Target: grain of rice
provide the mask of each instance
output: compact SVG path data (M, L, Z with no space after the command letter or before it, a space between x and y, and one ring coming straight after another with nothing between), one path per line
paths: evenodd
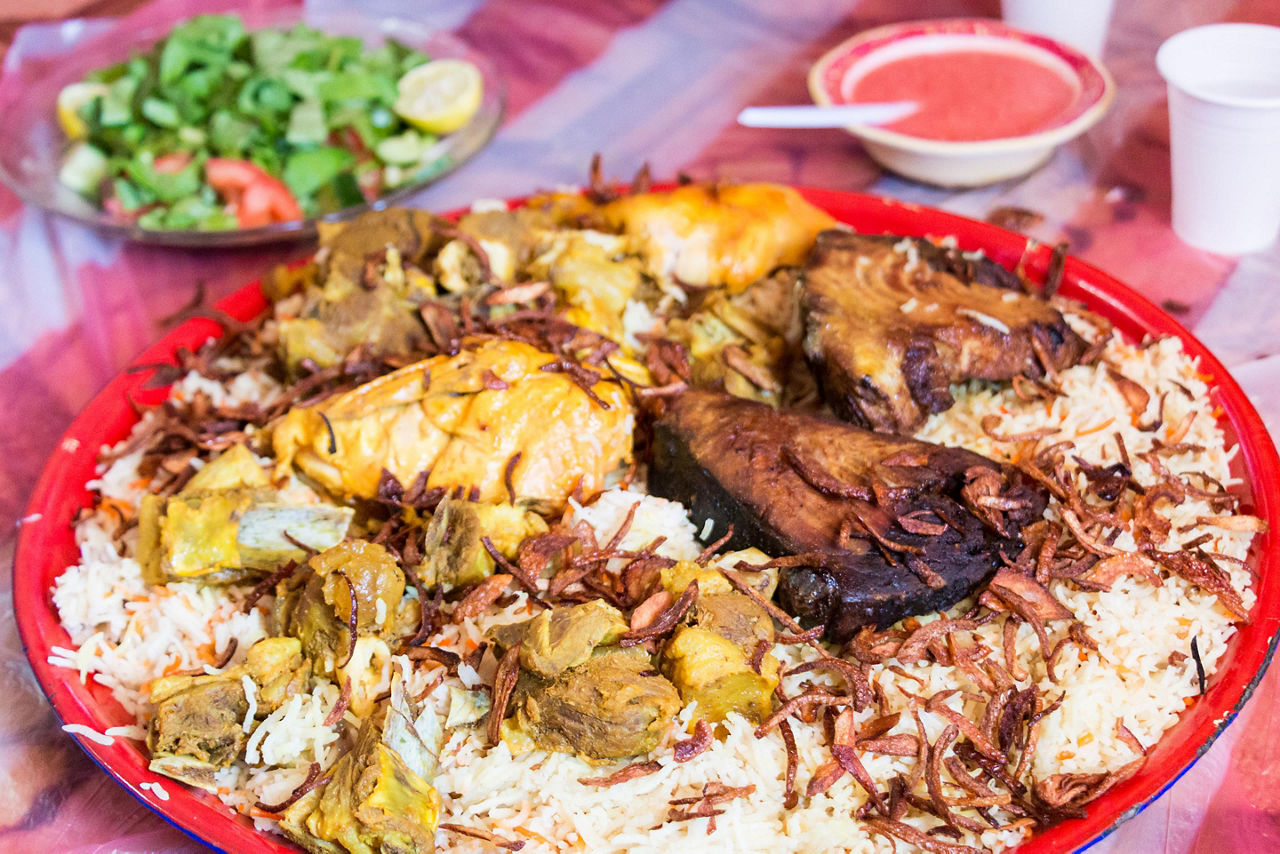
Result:
M245 717L242 724L242 729L244 733L249 733L256 716L257 708L256 696L257 690L255 683L248 674L241 675L241 682L247 703L247 707Z
M101 745L108 746L114 744L114 738L110 736L83 724L72 723L63 725L61 728L64 732L83 736Z
M167 801L170 799L167 791L160 782L144 782L139 784L139 788L146 791L151 791L160 801Z

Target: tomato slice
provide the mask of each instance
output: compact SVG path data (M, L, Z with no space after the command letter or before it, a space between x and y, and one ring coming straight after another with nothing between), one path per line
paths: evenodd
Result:
M236 215L239 225L245 229L279 222L287 222L303 218L300 206L285 184L248 161L226 158L210 158L205 164L205 176L210 186L228 203L228 210Z
M160 174L175 174L182 171L190 164L192 157L188 152L172 152L155 158L152 165L153 170Z
M130 211L126 209L121 201L113 195L109 195L102 199L102 209L113 218L127 222L134 222L141 216L141 211Z

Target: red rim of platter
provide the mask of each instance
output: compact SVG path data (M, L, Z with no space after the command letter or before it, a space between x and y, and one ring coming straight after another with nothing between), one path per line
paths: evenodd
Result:
M1280 620L1280 460L1263 423L1235 381L1196 339L1164 312L1110 276L1073 258L1067 259L1060 294L1083 301L1133 341L1148 334L1177 336L1210 379L1211 395L1228 443L1237 442L1240 451L1233 463L1233 474L1242 478L1243 508L1269 521L1269 532L1257 537L1249 560L1257 575L1257 599L1250 624L1240 628L1203 698L1192 704L1152 750L1144 770L1091 804L1085 817L1057 824L1016 848L1022 854L1050 854L1084 848L1145 807L1189 768L1237 713L1267 668ZM137 418L128 400L151 405L163 400L166 389L143 389L147 374L125 372L117 376L74 421L43 471L28 506L18 539L13 580L16 617L25 651L38 680L64 724L82 724L100 732L111 726L134 723L105 688L92 681L83 686L76 672L48 664L50 647L71 645L51 601L53 578L79 560L70 521L92 499L83 484L93 476L99 448L124 438ZM140 801L180 829L207 844L230 851L296 851L282 838L255 831L250 821L211 796L150 772L140 744L120 737L108 745L75 736L88 755ZM801 188L807 198L860 231L938 237L953 235L964 251L979 250L1008 267L1020 266L1032 280L1044 280L1051 250L1004 229L933 209L865 195ZM200 318L183 323L139 356L135 364L171 361L179 347L195 348L220 330L211 320ZM227 297L218 306L240 320L252 318L267 308L256 282ZM145 782L162 782L169 799L138 787Z
M1055 57L1068 65L1079 81L1081 91L1075 103L1058 120L1035 131L1033 135L1069 124L1102 100L1106 94L1107 82L1089 57L1068 46L1049 38L1011 28L996 20L962 18L889 25L859 34L832 51L818 77L821 87L835 104L849 103L842 91L845 77L856 64L884 47L919 37L945 35L992 37L1027 44ZM952 140L930 140L936 142L957 142Z

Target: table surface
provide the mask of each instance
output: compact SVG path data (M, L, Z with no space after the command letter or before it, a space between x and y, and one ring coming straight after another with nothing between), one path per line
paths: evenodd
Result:
M369 0L367 7L453 30L495 60L510 84L508 115L492 144L463 169L418 195L415 205L447 210L481 197L505 197L586 180L588 160L599 151L609 178L625 179L646 163L656 178L765 180L889 195L983 219L1012 206L1041 215L1027 233L1047 242L1069 241L1075 255L1109 272L1172 312L1229 367L1277 436L1280 423L1280 247L1234 259L1197 251L1179 243L1169 227L1167 108L1153 54L1163 39L1186 27L1223 20L1280 24L1276 0L1121 1L1117 5L1103 59L1120 86L1107 118L1028 177L962 193L923 186L881 173L849 136L837 130L774 132L737 127L733 119L743 105L806 102L805 71L822 52L863 28L904 19L904 6L917 18L999 15L996 0L631 0ZM219 298L287 259L307 254L307 245L204 253L130 245L25 207L6 189L0 191L0 567L11 563L17 521L41 466L75 413L161 330L159 320L189 303L197 283ZM198 851L200 847L142 807L91 763L59 728L24 659L13 621L9 575L0 576L0 781L0 849L14 851ZM1090 850L1097 852L1249 852L1280 849L1280 707L1279 668L1266 677L1238 719L1196 765L1155 803ZM144 6L136 0L34 0L0 9L0 43L9 63L57 43L75 24L21 21L70 14L130 14L140 25L231 5L217 0L164 0Z

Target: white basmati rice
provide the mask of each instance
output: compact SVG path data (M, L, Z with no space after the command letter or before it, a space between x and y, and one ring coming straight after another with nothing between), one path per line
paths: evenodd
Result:
M526 851L660 852L874 852L905 848L873 834L854 815L867 796L848 776L790 810L782 808L787 754L777 730L757 739L754 724L736 715L722 723L712 748L684 763L675 763L670 746L687 736L696 709L688 707L673 721L654 755L659 771L609 788L578 782L610 773L572 756L536 751L514 756L504 741L491 748L473 727L449 732L434 782L442 798L442 821L478 827L527 843ZM1095 773L1123 766L1136 756L1117 724L1148 748L1158 740L1198 691L1194 663L1182 654L1195 637L1206 672L1212 673L1234 633L1232 618L1214 596L1176 577L1157 585L1126 575L1102 593L1053 582L1052 593L1083 622L1099 651L1071 650L1056 661L1056 681L1048 677L1033 628L1021 623L1013 641L1017 654L1042 696L1064 700L1041 724L1033 774ZM930 419L919 436L1009 461L1026 447L996 438L1055 428L1039 447L1067 439L1076 443L1072 453L1095 465L1117 462L1116 433L1124 438L1139 483L1153 484L1157 474L1138 456L1185 425L1184 441L1208 450L1163 457L1175 475L1199 471L1228 484L1232 457L1212 416L1206 384L1175 338L1139 347L1112 340L1103 358L1152 393L1146 413L1131 419L1127 402L1101 365L1061 371L1062 396L1049 403L1022 401L1012 390L974 382L959 390L955 407ZM149 588L127 542L122 556L111 536L116 522L104 512L78 525L81 561L56 580L52 598L76 648L54 648L49 660L108 686L143 725L149 714L145 687L159 675L190 669L218 672L197 650L222 655L235 640L237 662L266 631L265 604L241 614L242 588L220 592L187 582ZM275 824L251 805L283 802L307 777L313 762L327 769L340 755L343 735L324 723L338 699L338 686L319 679L307 694L295 694L259 722L252 680L246 679L246 757L216 775L221 798L268 830ZM608 542L635 508L621 547L635 552L664 537L656 553L675 559L694 559L718 525L697 529L680 505L632 487L607 490L588 504L573 502L566 523L590 525L599 543ZM915 735L915 712L930 741L939 737L948 719L920 708L919 698L947 690L980 692L966 673L928 661L871 668L888 712L903 712L890 734ZM399 662L409 685L443 721L451 690L481 688L493 681L492 655L477 668L464 662L450 678L436 664ZM1201 525L1199 518L1217 514L1206 502L1191 500L1166 511L1179 543L1209 531L1208 551L1245 558L1252 535ZM477 647L487 628L529 617L533 607L523 592L479 619L447 624L431 643L463 656ZM671 799L697 795L708 781L755 790L722 804L713 834L706 819L667 822ZM95 485L106 498L135 503L145 487L137 476L138 455L129 455L105 470ZM800 792L831 756L820 727L796 726ZM874 780L912 774L915 758L865 753L860 757ZM227 399L272 393L264 384L219 390L200 378L187 378L183 393L225 394ZM1025 826L966 835L965 843L1003 849L1022 840ZM376 668L373 649L360 650L369 661L367 691L385 691L395 668L389 656ZM956 640L1001 649L1001 623L993 620ZM489 851L487 842L441 832L437 844L458 851ZM64 728L91 738L142 737L137 727L113 728L106 735L76 724ZM785 678L784 689L794 695L805 681L832 684L835 677L814 671ZM811 650L779 644L772 650L786 668L803 662ZM1247 607L1255 602L1247 570L1237 567L1229 572ZM948 707L973 717L982 709L959 692L948 699ZM935 822L912 811L902 820L924 831ZM1163 414L1164 428L1154 434L1137 428ZM1120 549L1136 547L1127 530L1114 543ZM868 708L855 716L859 726L881 712ZM342 719L353 733L360 721L349 709ZM994 413L1000 422L989 432L981 421ZM1092 334L1085 319L1072 317L1081 333ZM163 799L160 784L142 784Z

